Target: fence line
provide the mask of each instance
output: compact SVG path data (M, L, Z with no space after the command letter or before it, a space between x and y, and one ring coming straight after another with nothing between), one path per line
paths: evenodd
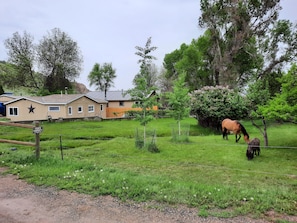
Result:
M0 139L0 142L5 143L13 144L17 144L29 146L36 146L36 144L34 143L20 141L14 140Z
M20 127L32 129L35 127L32 125L17 123L2 122L1 123L0 121L0 125L7 126Z
M39 159L40 155L40 134L42 131L43 130L41 126L40 128L39 122L35 122L35 126L31 125L16 123L4 122L0 122L0 125L5 126L19 127L32 129L34 134L35 134L35 143L21 141L4 139L0 139L0 142L13 144L17 144L29 146L35 146L35 148L36 158Z
M83 136L82 138L73 139L73 136L70 134L47 134L47 136L56 136L58 140L60 136L66 137L66 139L69 138L73 140L108 140L116 137L102 137L98 136L98 137L93 136L87 137ZM235 143L234 141L234 144L218 143L214 143L208 144L206 145L215 146L219 146L238 147L247 147L247 144L243 144ZM279 145L271 146L260 145L260 147L265 149L271 148L290 149L297 149L297 147L293 146L283 146ZM191 137L204 137L202 136L188 136ZM128 137L126 138L133 139L134 139L134 137ZM157 135L157 138L164 138L162 137L158 137ZM170 136L164 136L167 137L172 137ZM200 142L196 142L199 143L200 145ZM116 136L118 137L120 136ZM194 143L196 143L195 141Z

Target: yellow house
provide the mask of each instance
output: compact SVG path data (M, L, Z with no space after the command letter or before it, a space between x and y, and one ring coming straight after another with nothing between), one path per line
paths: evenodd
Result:
M12 122L29 121L37 121L53 119L66 119L89 118L96 118L94 117L106 118L106 109L107 101L98 99L91 98L84 94L55 94L55 95L27 97L17 97L3 104L6 106L6 117L10 119Z
M125 117L125 113L128 111L135 110L140 110L140 108L133 108L134 103L140 103L132 99L131 96L123 91L107 91L105 96L105 92L99 91L94 91L92 92L88 92L86 95L96 100L100 100L98 99L104 100L108 102L106 110L106 118L120 118ZM158 110L158 106L154 106L153 110ZM147 96L149 97L154 94L156 93L154 92Z

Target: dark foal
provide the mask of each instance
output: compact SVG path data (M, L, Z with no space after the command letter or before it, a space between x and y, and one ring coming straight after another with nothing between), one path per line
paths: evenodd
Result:
M255 138L248 143L248 147L246 153L246 157L247 155L248 160L250 160L254 158L254 154L255 155L259 156L260 154L260 140L257 138Z

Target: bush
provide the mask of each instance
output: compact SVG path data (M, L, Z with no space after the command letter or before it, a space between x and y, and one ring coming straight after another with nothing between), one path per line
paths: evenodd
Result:
M136 148L140 148L139 149L144 147L144 140L139 138L140 137L136 137L135 142L135 144Z
M159 153L160 151L157 146L154 142L152 142L148 144L147 147L148 151L152 153Z
M197 90L193 91L190 95L191 95L191 111L192 115L195 115L200 125L204 127L210 127L219 130L221 122L224 118L237 119L242 119L248 116L248 111L247 104L245 98L238 93L231 89L227 87L219 86L207 86Z

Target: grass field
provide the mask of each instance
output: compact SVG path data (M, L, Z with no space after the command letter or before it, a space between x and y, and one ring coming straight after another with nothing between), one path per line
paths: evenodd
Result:
M41 123L44 130L41 134L41 158L37 161L34 154L34 148L23 146L0 143L0 165L9 167L9 172L17 174L22 178L37 185L54 186L60 188L95 195L108 195L116 196L124 200L146 201L153 200L164 203L173 204L183 204L197 208L199 215L204 216L208 215L226 217L249 214L259 216L270 210L291 215L297 213L297 147L297 126L292 124L277 124L271 123L268 128L269 147L261 149L261 155L248 162L245 154L247 146L242 139L235 144L235 136L230 135L228 141L222 139L222 135L200 127L195 119L191 118L182 121L183 128L190 130L189 135L190 143L175 143L171 140L172 129L176 127L176 122L171 119L158 119L148 124L148 132L156 131L157 135L156 143L160 153L151 153L144 149L136 149L135 144L135 135L136 129L142 129L138 122L131 120L111 121L78 121L58 123ZM0 138L28 141L34 141L34 134L28 129L0 126ZM264 141L259 131L248 121L242 121L251 138L259 137L263 146ZM61 145L63 149L63 161L61 155Z

